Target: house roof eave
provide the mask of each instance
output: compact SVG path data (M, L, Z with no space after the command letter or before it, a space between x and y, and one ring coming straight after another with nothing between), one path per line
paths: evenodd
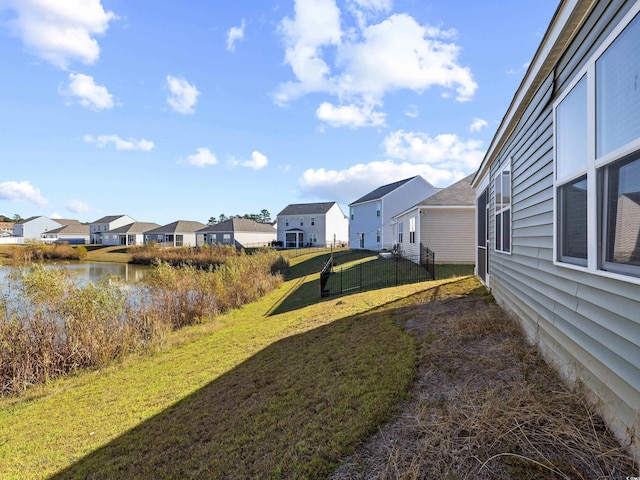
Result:
M525 75L508 108L471 183L473 188L477 188L479 184L517 126L533 96L542 83L555 67L558 60L585 20L597 0L563 0L558 7Z

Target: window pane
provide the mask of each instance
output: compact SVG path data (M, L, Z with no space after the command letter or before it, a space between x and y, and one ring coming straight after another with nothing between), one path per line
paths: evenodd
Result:
M511 174L510 169L507 169L502 172L502 202L504 208L508 207L511 202Z
M502 206L502 184L501 177L502 176L498 175L495 180L494 185L494 190L495 210L497 211L501 210Z
M560 217L561 243L560 248L561 256L561 260L582 265L586 265L587 253L587 181L585 176L560 188Z
M573 88L556 109L556 178L561 179L569 175L586 170L587 156L587 84L585 76Z
M608 207L608 221L606 227L606 240L607 250L606 261L623 264L640 266L640 160L637 159L633 161L610 167L608 197L607 201Z
M502 249L502 214L496 214L495 217L495 250L501 251Z
M503 229L503 252L510 252L511 242L511 235L510 216L511 210L505 210L502 214L503 226L502 231Z
M600 58L596 63L596 96L597 156L599 157L640 137L640 50L638 46L640 42L640 17L637 16Z

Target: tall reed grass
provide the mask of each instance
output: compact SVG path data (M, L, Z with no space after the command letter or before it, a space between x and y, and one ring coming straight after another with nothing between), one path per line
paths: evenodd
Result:
M0 299L0 395L13 394L78 369L100 367L131 352L151 351L160 347L168 331L198 322L257 299L283 282L281 271L287 264L275 251L264 251L249 256L242 253L227 258L224 264L206 269L188 265L176 268L159 261L152 269L148 284L138 288L125 288L113 280L80 286L66 270L49 268L37 263L9 274L6 290Z
M238 256L244 252L231 245L207 245L195 247L162 247L154 242L146 244L139 246L135 246L130 249L131 259L132 263L151 265L159 260L175 266L179 265L188 264L204 267L220 265L225 262L227 258Z
M38 241L27 242L24 246L14 247L10 253L10 257L15 264L20 264L24 265L36 262L66 260L81 260L87 256L87 248L81 245L75 248L64 242L58 242L50 244L46 244Z

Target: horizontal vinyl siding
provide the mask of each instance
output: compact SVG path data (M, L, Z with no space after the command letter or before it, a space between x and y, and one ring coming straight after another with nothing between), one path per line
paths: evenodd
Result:
M431 209L422 214L420 222L421 233L420 237L423 244L435 253L435 263L475 264L475 211L471 209Z
M638 438L637 413L640 409L640 286L610 278L553 264L553 125L552 104L603 39L614 28L633 2L613 1L598 4L553 73L544 83L534 97L524 116L491 168L490 179L491 213L490 286L495 297L505 308L518 316L529 335L569 378L578 377L597 398L606 404L603 413L620 437L625 435L624 428L634 429ZM512 167L512 254L505 254L494 251L493 177L509 159Z

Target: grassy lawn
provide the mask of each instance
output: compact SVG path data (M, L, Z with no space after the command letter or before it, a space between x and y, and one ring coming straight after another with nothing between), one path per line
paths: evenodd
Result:
M78 374L34 388L22 397L0 399L0 478L185 478L189 477L262 478L325 478L354 447L391 416L414 378L417 355L416 340L397 325L396 309L418 291L443 295L450 289L476 289L477 283L471 279L458 283L429 282L367 292L345 297L318 300L317 267L321 260L311 255L292 258L292 278L277 290L257 302L204 323L170 334L163 349L150 357L129 357L120 363L101 370ZM313 304L306 304L306 297L296 300L299 291L313 284L316 292Z

